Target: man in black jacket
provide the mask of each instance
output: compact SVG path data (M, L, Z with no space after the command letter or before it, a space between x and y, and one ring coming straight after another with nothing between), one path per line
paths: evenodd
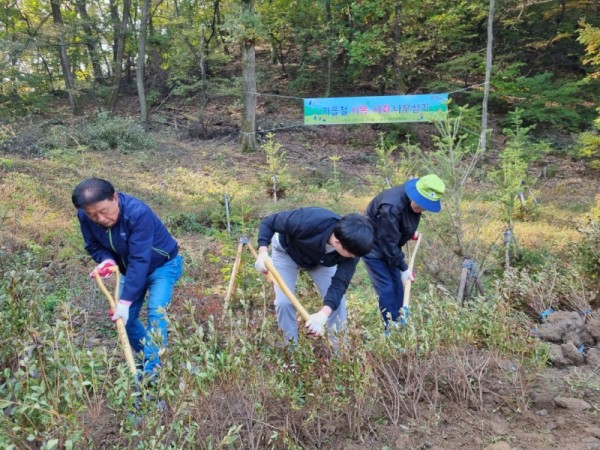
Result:
M394 323L398 322L403 305L404 284L407 280L414 281L414 275L408 269L402 248L409 240L417 238L417 228L423 211L438 213L441 209L441 198L445 190L444 182L435 175L427 175L419 179L412 179L404 184L383 191L374 198L367 207L366 215L372 221L375 237L373 248L363 259L374 288L379 298L379 307L388 333L390 320Z
M258 240L259 250L255 268L261 272L266 272L265 261L269 260L277 270L290 290L294 292L299 271L304 268L313 280L323 299L323 306L320 311L311 315L306 324L308 331L314 335L323 335L326 323L330 332L338 332L344 329L346 320L345 293L361 256L369 252L373 244L373 234L372 227L367 218L358 214L350 214L342 217L326 209L315 207L307 207L294 210L278 212L267 217L260 223ZM284 334L286 342L298 340L298 331L295 308L279 287L275 286L276 297L275 304L278 323ZM272 244L272 260L268 253L268 244Z

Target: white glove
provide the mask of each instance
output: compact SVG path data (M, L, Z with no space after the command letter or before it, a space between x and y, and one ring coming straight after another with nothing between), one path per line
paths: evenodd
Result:
M97 272L101 278L107 278L111 277L113 272L110 268L117 265L113 259L106 259L96 266L96 267L89 275L90 278L95 278L95 273Z
M402 271L401 274L401 280L404 285L407 281L415 282L415 277L413 272L407 269L406 271Z
M272 260L269 255L268 252L262 252L260 253L259 253L255 263L255 267L257 271L262 273L266 273L269 271L268 270L265 264L266 260L272 264Z
M322 310L318 312L310 315L309 319L306 323L306 327L312 335L321 336L324 334L324 328L328 320L329 316Z
M111 319L114 323L120 317L123 321L124 325L126 325L129 317L129 312L130 306L132 302L125 300L119 300L115 311Z

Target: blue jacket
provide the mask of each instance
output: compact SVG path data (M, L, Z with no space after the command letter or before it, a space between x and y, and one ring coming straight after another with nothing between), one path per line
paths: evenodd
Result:
M331 284L324 299L324 304L336 311L356 270L356 266L360 258L346 258L336 252L326 253L326 245L337 223L342 217L326 209L315 207L307 207L294 210L279 212L266 217L261 223L259 229L258 246L268 246L275 232L279 232L279 241L281 245L296 264L303 268L310 269L320 266L332 267L337 265L336 272L332 279Z
M369 255L386 261L389 267L397 267L404 272L408 268L402 248L412 237L416 231L422 215L413 211L410 205L410 200L405 191L405 186L401 185L383 191L370 202L367 208L366 213L373 225L375 237L374 246Z
M99 263L107 259L114 259L117 263L121 272L128 277L120 297L125 300L136 301L143 293L147 277L157 268L176 256L178 252L178 247L177 243L154 212L143 202L126 194L118 193L119 203L119 216L117 221L111 228L106 228L91 221L81 208L77 214L85 244L85 248L94 260Z

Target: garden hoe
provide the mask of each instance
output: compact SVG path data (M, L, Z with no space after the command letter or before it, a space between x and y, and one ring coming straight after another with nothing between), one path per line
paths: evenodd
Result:
M119 339L123 350L125 354L125 357L131 372L134 377L137 373L137 370L133 353L129 341L122 318L118 318L115 322ZM111 268L116 274L114 298L110 293L104 284L98 272L94 270L94 276L98 285L108 300L111 309L115 311L119 297L120 275L119 268L115 266Z
M404 288L402 314L402 323L405 324L408 317L409 311L409 306L411 289L412 281L408 280L405 285ZM413 271L414 263L417 252L422 239L422 234L419 232L418 237L411 256L409 264L408 269L412 274Z

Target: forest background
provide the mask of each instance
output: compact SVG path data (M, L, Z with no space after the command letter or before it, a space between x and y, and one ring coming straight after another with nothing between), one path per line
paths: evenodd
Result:
M600 4L595 0L414 1L324 1L56 0L0 0L0 8L0 386L0 445L4 448L444 448L600 448L600 314L597 294L600 269L600 110ZM349 291L349 329L346 345L334 354L323 340L302 339L295 353L282 349L273 313L271 286L253 271L250 253L245 254L231 303L223 305L240 236L254 238L259 220L270 212L308 205L324 206L340 213L361 211L379 190L429 172L439 173L448 186L442 213L425 217L408 325L384 340L374 293L361 263ZM106 301L86 275L94 265L84 251L70 197L72 187L88 175L109 178L119 189L143 199L157 212L181 244L187 267L169 310L172 330L158 386L151 392L137 392L120 353L112 324L106 318ZM449 117L438 123L303 127L302 98L417 94L450 92ZM296 293L310 311L321 303L309 279L301 279ZM134 401L147 393L162 400L163 408L155 401Z

